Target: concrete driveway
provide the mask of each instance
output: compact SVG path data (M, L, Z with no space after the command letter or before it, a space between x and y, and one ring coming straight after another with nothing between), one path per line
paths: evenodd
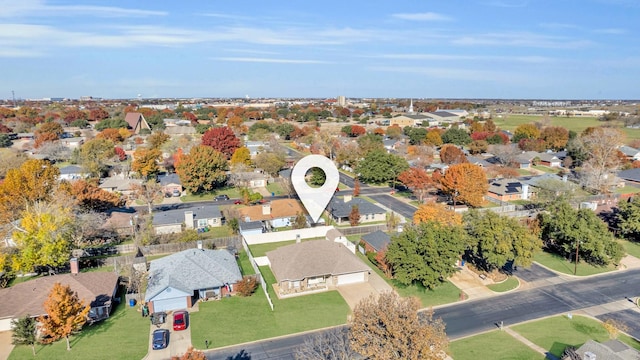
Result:
M4 360L8 359L8 358L14 347L15 346L11 344L12 340L12 332L10 331L2 331L4 332L0 332L0 360Z
M359 302L372 294L377 294L388 291L393 291L393 288L372 269L369 274L369 278L368 282L348 285L342 285L337 288L338 291L348 304L352 311Z
M170 359L174 356L182 356L188 349L191 345L190 316L188 318L188 326L186 330L176 331L172 330L173 315L169 314L165 323L158 326L150 324L149 343L148 353L144 360L161 360ZM169 340L169 344L167 348L159 350L152 350L152 337L153 331L158 329L167 329L170 331Z

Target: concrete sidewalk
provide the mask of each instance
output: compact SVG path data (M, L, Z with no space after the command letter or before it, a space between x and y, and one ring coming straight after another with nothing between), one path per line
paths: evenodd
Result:
M475 299L489 297L497 294L486 286L494 283L488 278L482 279L475 273L465 266L459 266L457 272L448 279L452 283L467 295L467 299Z
M514 331L508 327L504 327L503 329L505 332L533 350L541 354L546 356L547 359L556 360L560 360L556 356L550 353L543 348L533 343L524 337Z
M10 354L12 351L14 347L14 345L12 345L12 332L10 331L2 331L4 332L0 332L0 360L4 360L8 359Z

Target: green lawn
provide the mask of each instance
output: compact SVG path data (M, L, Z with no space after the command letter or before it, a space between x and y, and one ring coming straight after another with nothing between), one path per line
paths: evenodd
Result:
M542 171L546 173L557 173L558 171L558 169L556 169L549 167L541 165L534 165L533 168L537 170Z
M233 234L231 230L228 226L222 225L224 226L214 227L208 227L209 231L200 234L200 236L207 239L225 237L232 236Z
M238 254L238 264L240 268L243 275L251 275L255 274L255 272L249 260L249 257L247 253L243 250L241 250Z
M234 187L225 187L217 190L216 191L198 194L190 194L180 197L181 202L190 202L197 201L214 200L215 196L225 194L229 196L229 198L239 198L240 194L238 189Z
M148 318L142 318L140 312L136 311L137 308L130 308L123 302L117 306L110 318L102 322L84 328L81 333L71 338L71 351L66 351L66 341L62 340L50 345L36 345L37 356L35 358L51 360L60 359L76 359L80 360L109 358L114 359L142 359L148 351L150 324ZM9 360L28 359L34 359L31 348L27 346L17 346L9 356Z
M609 341L609 336L607 332L598 320L586 317L573 315L572 320L565 316L558 316L519 325L513 326L511 328L534 343L555 355L560 357L566 346L573 346L578 347L590 339L600 342ZM638 349L640 345L637 341L625 335L620 335L618 339Z
M617 188L615 191L615 193L622 194L634 194L640 192L640 188L633 186L625 186L621 188Z
M39 277L39 275L34 275L30 276L25 276L17 277L19 276L14 277L10 282L9 280L8 287L10 287L16 285L20 283L25 282L30 280L35 279Z
M277 182L274 182L267 184L266 188L269 193L272 193L276 195L276 196L285 194L284 190L283 190L281 185Z
M506 280L500 283L492 284L487 286L489 289L495 292L504 292L509 291L515 289L519 286L519 281L516 277L510 276L506 279Z
M536 352L530 348L503 331L494 331L451 342L449 347L450 353L455 360L473 360L482 359L505 360L519 360L544 359L543 355Z
M640 244L635 242L627 241L629 240L618 239L618 242L623 245L623 246L625 250L628 254L637 258L640 258Z
M342 324L346 323L347 317L350 311L348 305L337 291L331 291L280 300L272 296L274 304L274 312L270 309L263 291L260 287L251 297L244 297L236 296L216 301L210 301L199 304L199 311L191 314L191 324L192 343L194 347L204 349L206 339L211 342L210 347L219 347L273 337ZM261 268L267 284L272 284L273 276L269 270Z
M575 263L568 261L559 255L541 251L534 256L534 261L535 261L553 270L567 274L573 275L574 271ZM615 270L614 266L598 267L590 265L580 260L577 267L577 276L585 276L608 272Z

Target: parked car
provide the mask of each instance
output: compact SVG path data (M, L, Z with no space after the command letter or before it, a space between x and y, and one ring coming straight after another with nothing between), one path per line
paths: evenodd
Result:
M242 200L238 199L237 198L234 202L234 204L239 205L237 204L242 204L243 202Z
M215 201L220 201L229 200L229 196L225 194L221 194L223 195L218 195L215 197Z
M169 342L169 330L165 329L158 329L153 332L153 349L156 350L163 349L167 347Z
M185 330L187 327L187 322L188 312L186 311L177 311L173 313L173 330L176 331Z
M181 192L179 190L175 189L172 192L172 196L175 197L179 197L181 196Z

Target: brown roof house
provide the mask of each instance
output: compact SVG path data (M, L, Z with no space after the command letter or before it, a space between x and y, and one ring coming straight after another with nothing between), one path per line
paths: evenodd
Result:
M132 133L139 134L142 129L152 130L145 119L142 113L135 112L127 113L124 120L132 130Z
M279 297L284 297L305 294L303 293L326 291L337 286L367 282L370 268L362 262L359 258L340 243L324 240L312 240L281 247L275 250L266 253L272 271L277 281L274 286Z
M293 218L295 218L298 213L306 214L306 212L299 201L291 199L283 199L279 200L274 200L270 202L242 208L238 210L241 218L246 222L262 221L267 228L278 228L290 226Z
M35 317L46 314L43 305L55 283L69 286L85 304L90 304L91 308L89 314L90 321L97 321L109 317L117 289L118 275L112 272L97 272L77 273L77 262L75 268L72 258L72 274L46 276L31 280L0 290L0 331L11 330L11 320L28 315Z

